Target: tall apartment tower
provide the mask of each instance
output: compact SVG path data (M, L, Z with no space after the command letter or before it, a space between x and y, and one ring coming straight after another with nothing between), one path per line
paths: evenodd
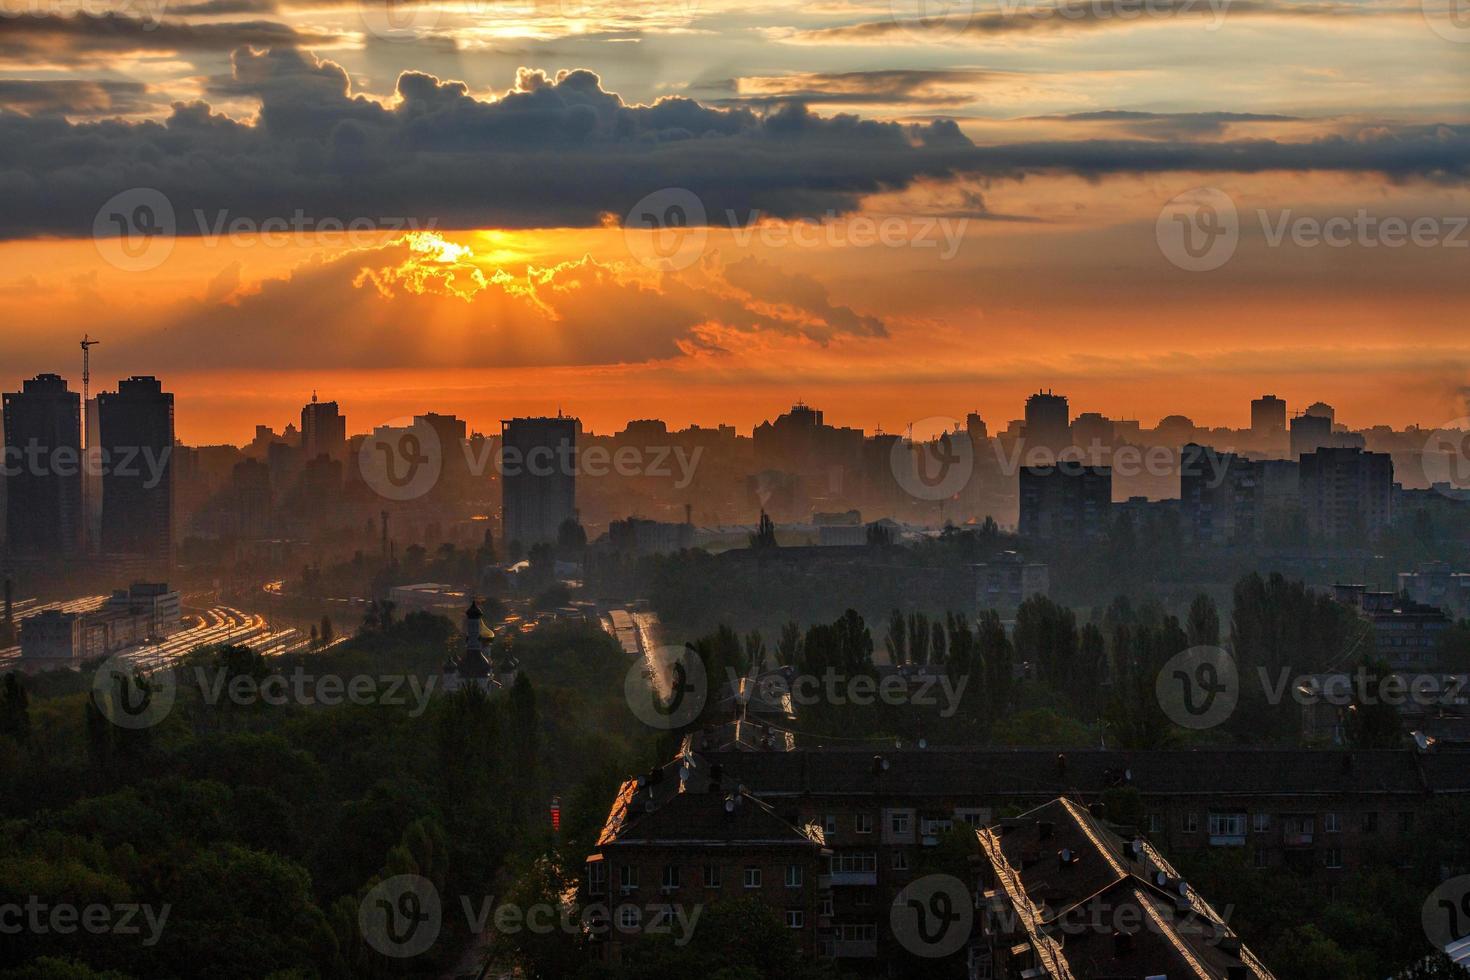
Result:
M73 556L81 550L83 538L80 394L69 391L65 380L55 374L43 374L24 382L22 391L3 394L3 418L7 477L6 515L7 549L13 555L40 558Z
M576 419L558 416L553 418L514 418L502 422L502 489L503 539L529 548L533 544L555 542L561 525L567 518L576 518L575 453L578 424Z
M1259 437L1287 431L1287 403L1273 394L1268 394L1252 400L1251 405L1251 431Z
M173 395L163 391L160 380L150 376L136 376L119 382L118 391L98 394L98 441L108 465L103 477L101 549L105 554L139 556L171 564L173 553L173 470L174 410Z
M1392 518L1393 456L1349 447L1324 447L1302 456L1300 463L1300 497L1308 529L1328 540L1366 547L1373 537L1388 528Z
M1038 392L1028 397L1025 406L1025 436L1028 446L1041 446L1053 449L1065 448L1071 444L1071 428L1068 401L1065 396L1055 394L1049 390L1045 392Z
M303 407L301 415L301 436L304 460L309 462L321 455L326 455L334 459L340 459L345 455L346 443L346 421L335 401L319 402L314 391L311 402Z

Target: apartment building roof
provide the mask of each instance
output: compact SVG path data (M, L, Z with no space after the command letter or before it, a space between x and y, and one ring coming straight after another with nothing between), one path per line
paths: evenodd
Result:
M1148 751L987 749L981 748L864 748L803 748L782 752L705 752L702 757L717 763L757 795L863 795L949 798L963 793L1030 798L1101 792L1113 786L1133 786L1143 793L1175 795L1332 796L1350 793L1419 796L1432 792L1470 792L1470 757L1463 753L1398 750L1209 749Z
M1024 935L1046 975L1059 979L1153 976L1271 980L1272 975L1242 943L1217 912L1183 880L1161 855L1142 840L1126 841L1078 805L1060 798L976 834L999 887L985 895L990 915L1014 925L1007 933Z

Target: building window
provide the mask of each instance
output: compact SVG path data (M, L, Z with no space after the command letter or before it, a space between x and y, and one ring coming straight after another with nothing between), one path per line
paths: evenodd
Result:
M744 876L743 883L745 889L757 889L761 887L761 868L748 866L744 870Z
M621 928L628 930L633 930L639 927L641 919L641 911L636 905L626 904L619 908L619 920Z
M1198 831L1199 827L1198 814L1192 811L1184 814L1182 820L1182 828L1184 833L1194 833Z
M1271 817L1269 813L1256 812L1252 816L1252 828L1254 833L1265 833L1269 832L1271 825Z
M785 887L790 888L798 888L802 887L803 879L803 868L799 865L787 865L785 872Z
M1336 833L1340 832L1340 818L1338 813L1326 813L1324 816L1324 833Z
M588 865L589 892L593 895L605 895L607 887L607 866L605 862L599 861Z
M655 929L671 927L674 923L675 919L674 908L672 905L662 905L653 907L654 917L652 925Z
M639 886L638 881L638 870L636 866L626 865L620 866L620 890L624 893L632 892L637 890Z
M1363 831L1370 834L1377 833L1379 825L1379 814L1374 811L1363 813Z
M1212 838L1243 838L1245 834L1245 813L1210 813L1209 818L1209 833Z
M924 836L934 836L951 831L953 828L953 818L930 818L924 820L922 828Z
M711 864L705 864L703 871L704 888L718 889L721 885L721 870L719 865Z
M1147 816L1147 827L1150 834L1158 835L1164 833L1164 816L1159 813L1149 813Z
M1254 867L1258 869L1265 869L1269 867L1269 853L1266 849L1258 847L1253 853Z
M833 855L832 860L832 868L834 873L855 873L876 872L876 854L871 852L844 852Z
M820 915L826 917L831 917L834 913L833 908L834 904L833 897L829 894L822 895L820 906Z
M679 868L675 865L666 865L663 870L662 883L662 890L666 892L676 891L679 886Z
M823 815L822 823L824 835L828 836L837 834L838 821L836 815Z
M855 814L855 832L859 834L871 834L873 827L871 814L863 813Z
M1330 847L1325 850L1325 866L1330 869L1339 869L1343 867L1342 858L1342 850L1338 847Z
M890 828L892 833L896 835L906 835L910 833L911 829L911 815L906 812L894 812L890 814Z
M1414 812L1403 811L1399 815L1399 820L1400 832L1406 834L1412 831L1414 823Z
M909 868L908 856L906 852L902 851L893 851L891 858L891 866L893 870L902 871L907 871Z
M849 942L871 942L876 940L876 924L843 924L835 926L835 937L838 941Z
M804 911L800 910L787 910L785 914L787 929L798 930L804 928Z

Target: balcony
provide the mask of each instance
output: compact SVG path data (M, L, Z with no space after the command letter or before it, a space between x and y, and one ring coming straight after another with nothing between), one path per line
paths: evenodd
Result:
M1314 842L1314 833L1311 831L1288 831L1283 834L1283 844L1288 847L1310 847Z
M1246 843L1246 836L1243 834L1212 834L1209 838L1209 845L1215 847L1243 847Z
M877 872L873 871L834 871L829 877L831 886L873 886L877 884Z

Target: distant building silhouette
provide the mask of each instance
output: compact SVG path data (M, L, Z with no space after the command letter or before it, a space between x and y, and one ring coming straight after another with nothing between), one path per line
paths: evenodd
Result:
M171 565L173 553L173 475L174 407L173 395L163 391L160 380L150 376L137 376L121 381L116 392L98 394L99 441L107 467L103 479L101 550L110 555L141 556Z
M1330 416L1306 413L1292 418L1290 425L1290 455L1298 459L1307 454L1331 444L1333 422Z
M1020 532L1022 536L1040 540L1065 540L1073 542L1101 537L1108 529L1111 516L1112 474L1110 467L1085 465L1065 461L1055 465L1022 467L1019 476Z
M502 422L502 504L505 542L519 542L524 548L539 543L555 543L562 522L576 517L575 453L578 428L577 420L563 417L515 418Z
M305 460L310 461L321 455L327 455L335 459L343 456L346 446L346 421L335 401L319 402L314 391L311 402L303 407L301 415L301 442Z
M1287 403L1273 394L1268 394L1252 400L1251 405L1251 430L1257 437L1266 437L1278 433L1285 433L1287 425Z
M1028 397L1025 406L1025 437L1029 446L1042 446L1056 450L1072 444L1068 401L1065 396L1054 394L1049 390L1045 392L1038 392Z
M66 381L54 374L43 374L24 382L22 391L3 395L3 409L7 490L6 505L7 548L11 554L42 558L73 556L81 550L83 538L80 394L68 390Z

